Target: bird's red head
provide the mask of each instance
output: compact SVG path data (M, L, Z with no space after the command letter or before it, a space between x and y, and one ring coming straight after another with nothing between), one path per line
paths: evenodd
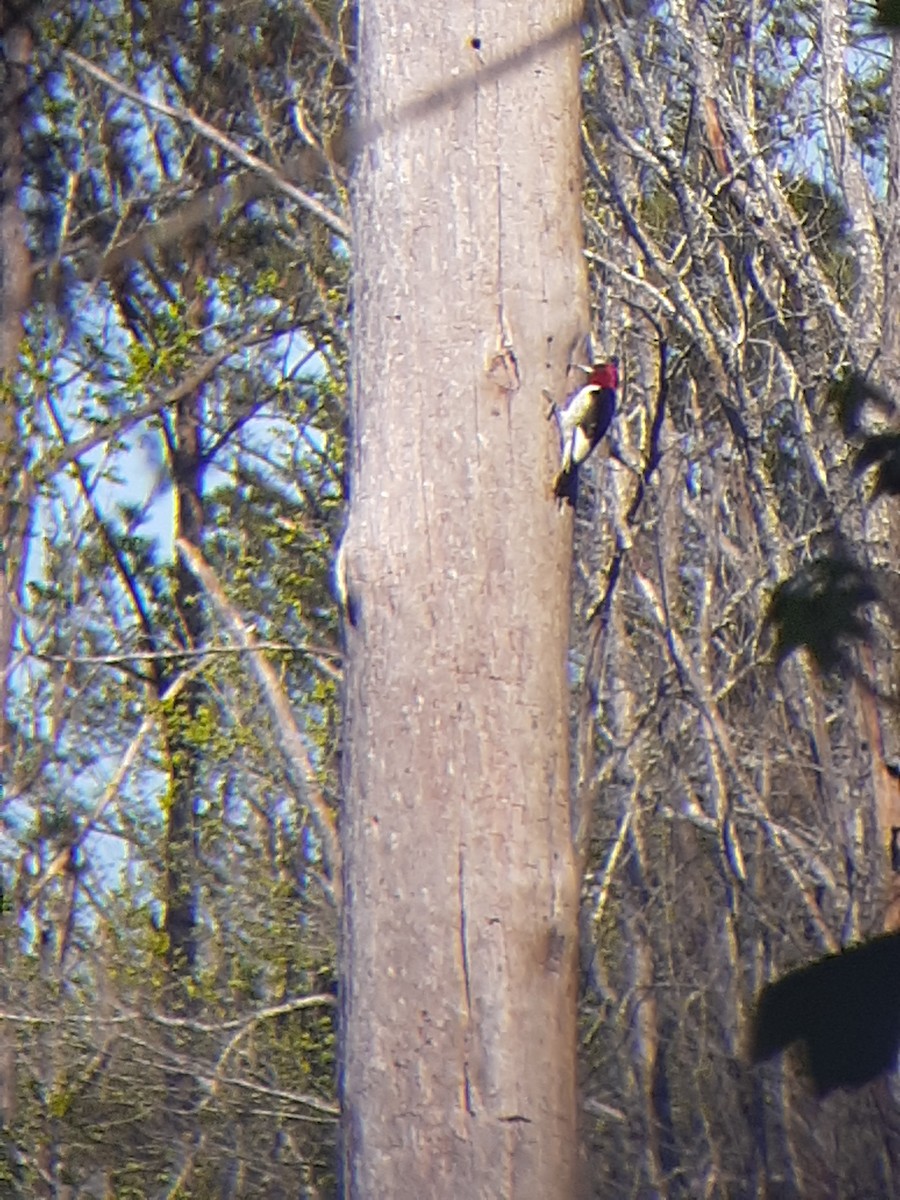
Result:
M588 383L592 386L596 386L606 389L616 390L618 386L618 358L613 358L608 361L594 364L590 373Z

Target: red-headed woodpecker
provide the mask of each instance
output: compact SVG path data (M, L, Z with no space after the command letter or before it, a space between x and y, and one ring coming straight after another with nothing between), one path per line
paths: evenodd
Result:
M609 428L615 412L618 383L618 360L614 357L608 361L595 364L590 368L580 368L588 371L588 380L568 396L562 412L555 408L562 442L562 455L561 466L553 485L555 495L574 507L577 499L578 468L585 461Z

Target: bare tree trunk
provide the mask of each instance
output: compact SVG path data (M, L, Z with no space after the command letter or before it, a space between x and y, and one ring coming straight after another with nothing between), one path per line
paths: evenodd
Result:
M198 1002L192 988L196 975L198 911L199 840L198 807L203 755L196 737L196 723L203 694L203 681L194 677L167 709L165 735L169 766L169 796L165 845L165 931L167 935L167 1006L172 1013L185 1014L196 1011ZM204 526L202 422L204 400L201 388L177 402L172 429L166 428L176 500L175 521L177 539L199 551ZM196 1116L197 1094L193 1077L175 1072L168 1079L168 1093L173 1132L180 1145L176 1191L187 1187L203 1137ZM195 650L202 644L205 627L205 602L201 584L181 555L175 563L175 604L179 621L178 637L185 649ZM192 298L187 317L193 326L202 326L204 303L202 289L196 287L208 264L202 247L196 247L189 268L184 291ZM176 1034L172 1056L180 1053Z
M15 383L18 370L23 317L29 301L31 275L20 196L23 169L22 102L27 83L27 66L32 50L30 33L0 10L0 35L3 39L4 75L0 88L2 115L0 122L0 773L8 772L12 759L11 732L8 709L10 676L24 563L24 548L28 524L27 481L24 470Z
M10 719L10 675L13 665L30 518L31 495L20 433L19 402L16 392L23 319L29 301L31 272L20 200L23 171L23 100L27 85L27 69L32 51L31 34L4 5L0 7L0 33L3 55L3 76L0 85L0 327L0 796L5 794L15 759L13 725ZM16 1119L16 1033L11 1024L0 1024L0 1126L11 1127ZM0 912L0 1003L5 1007L9 998L8 969L17 947L17 932L13 916ZM2 1163L2 1172L14 1169L11 1164Z
M873 781L880 841L885 852L882 862L886 878L885 929L900 929L900 786L895 776L887 769L885 758L895 760L900 752L900 720L885 705L881 712L871 696L861 695L860 704L867 725L866 732L872 758ZM894 398L900 397L900 307L897 302L900 286L900 36L895 35L892 39L890 110L888 130L888 186L883 257L885 305L883 315L881 350L881 378ZM884 691L897 694L900 658L891 650L893 639L887 638L872 672ZM899 520L892 505L886 516L889 566L895 571Z
M577 3L463 6L383 0L362 6L360 31L360 105L363 131L354 190L356 229L353 491L345 554L355 624L348 635L344 840L343 1009L344 1190L351 1197L567 1197L576 1192L575 1016L578 882L570 829L566 663L571 524L549 495L557 446L541 388L562 389L568 351L587 329L579 202Z
M170 976L171 996L176 1008L183 1009L186 993L185 986L192 977L196 957L197 793L200 755L191 728L200 703L201 685L193 680L176 700L166 728L171 777L166 844L166 932L168 936L167 963ZM202 400L198 393L180 401L176 409L174 442L172 447L173 473L177 499L177 536L192 546L199 547L203 524L202 491L202 458L199 434ZM181 625L180 638L185 648L194 649L201 644L204 627L204 604L201 586L181 558L176 565L176 601Z
M170 763L170 797L166 842L166 923L170 1002L181 1012L188 1006L197 953L198 793L203 756L196 740L194 725L202 698L204 684L196 677L185 686L165 727ZM177 401L172 426L165 425L176 501L174 518L176 538L199 551L202 546L204 522L203 485L204 460L201 433L203 421L204 399L202 387ZM209 321L208 298L204 283L210 271L211 247L202 227L183 240L178 250L187 263L183 285L189 327L202 330ZM195 650L201 645L206 626L203 588L181 555L175 563L175 602L179 623L178 638L186 649ZM198 144L193 153L197 172L212 187L214 174L210 166L208 148ZM204 9L202 61L210 55L208 14Z
M846 0L823 0L821 11L823 123L831 157L848 213L850 236L856 255L857 277L853 300L853 311L857 348L866 365L878 347L881 325L884 318L885 278L881 268L881 252L871 189L854 148L850 130L849 79L848 65L850 6Z

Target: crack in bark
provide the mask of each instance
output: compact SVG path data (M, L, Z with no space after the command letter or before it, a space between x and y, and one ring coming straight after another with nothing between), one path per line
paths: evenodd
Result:
M471 1003L471 983L467 936L467 918L465 888L465 864L463 847L459 846L458 864L461 960L465 993L465 1047L463 1061L464 1087L464 1095L466 1111L471 1116L476 1116L472 1094L472 1084L469 1068L469 1050L472 1008Z

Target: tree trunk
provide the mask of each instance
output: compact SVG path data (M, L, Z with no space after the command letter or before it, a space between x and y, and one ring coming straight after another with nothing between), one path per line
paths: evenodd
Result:
M25 238L25 223L20 204L23 170L22 106L27 85L27 69L32 49L30 32L0 9L0 35L3 41L4 65L0 83L3 116L0 125L0 771L5 777L13 761L12 735L9 710L10 678L21 599L31 496L22 453L23 440L20 425L16 381L23 330L22 323L30 298L31 266Z
M197 720L203 696L203 682L195 676L166 710L165 737L170 772L165 845L165 915L167 986L166 1000L169 1013L186 1015L197 1011L198 1001L194 989L198 951L199 843L198 805L202 779L203 753L197 738ZM178 401L167 437L176 501L174 517L177 538L199 550L203 532L203 455L201 435L204 402L202 388ZM203 1138L196 1116L197 1095L195 1078L178 1072L169 1075L167 1088L170 1120L179 1168L174 1193L187 1188ZM185 649L196 650L202 644L206 625L204 601L201 584L180 555L175 564L175 605L178 617L178 637ZM190 300L187 318L192 325L203 327L203 292L196 284L205 277L206 258L201 247L196 249L183 287ZM173 1041L173 1058L181 1053L177 1031Z
M344 837L343 1010L344 1190L350 1197L566 1197L576 1193L576 954L578 890L570 827L566 665L572 518L552 501L550 486L558 451L542 388L561 393L568 355L587 327L580 219L578 10L576 3L445 5L379 0L363 5L360 27L360 141L354 192L356 233L353 488L345 554L354 625L348 629Z
M900 787L896 777L888 768L886 760L895 762L900 752L900 723L896 711L885 705L878 706L870 695L861 694L859 701L871 754L876 817L884 855L882 865L886 881L884 927L888 930L900 929ZM883 260L885 302L882 318L880 380L896 401L900 396L900 315L896 301L900 279L900 34L891 38L891 80L887 159L888 181ZM895 639L888 633L871 672L886 693L896 695L900 684L900 657L893 648ZM885 506L881 516L884 528L888 569L893 569L897 559L900 525L895 505Z
M23 105L28 83L28 67L33 49L31 33L4 7L0 8L0 32L4 63L0 77L0 325L0 795L6 796L16 764L15 727L10 714L13 692L11 682L24 577L32 501L32 492L24 458L17 379L23 330L22 323L30 298L31 266L25 236L25 222L20 203L23 174ZM0 1126L10 1128L16 1120L16 1033L12 1024L0 1024ZM9 911L0 914L0 1005L7 1007L10 997L9 978L17 944L16 920ZM14 1143L4 1135L0 1143L0 1175L16 1174Z
M179 1011L183 1009L196 961L198 823L197 800L201 760L194 727L202 695L202 683L192 679L174 703L166 727L167 746L170 764L170 787L167 820L165 871L167 958L171 1000ZM177 537L199 548L203 530L201 423L202 398L199 393L180 400L176 408L172 468L177 498L176 515ZM196 649L202 642L205 623L202 588L189 568L179 559L176 564L176 604L180 621L179 637L186 649Z

